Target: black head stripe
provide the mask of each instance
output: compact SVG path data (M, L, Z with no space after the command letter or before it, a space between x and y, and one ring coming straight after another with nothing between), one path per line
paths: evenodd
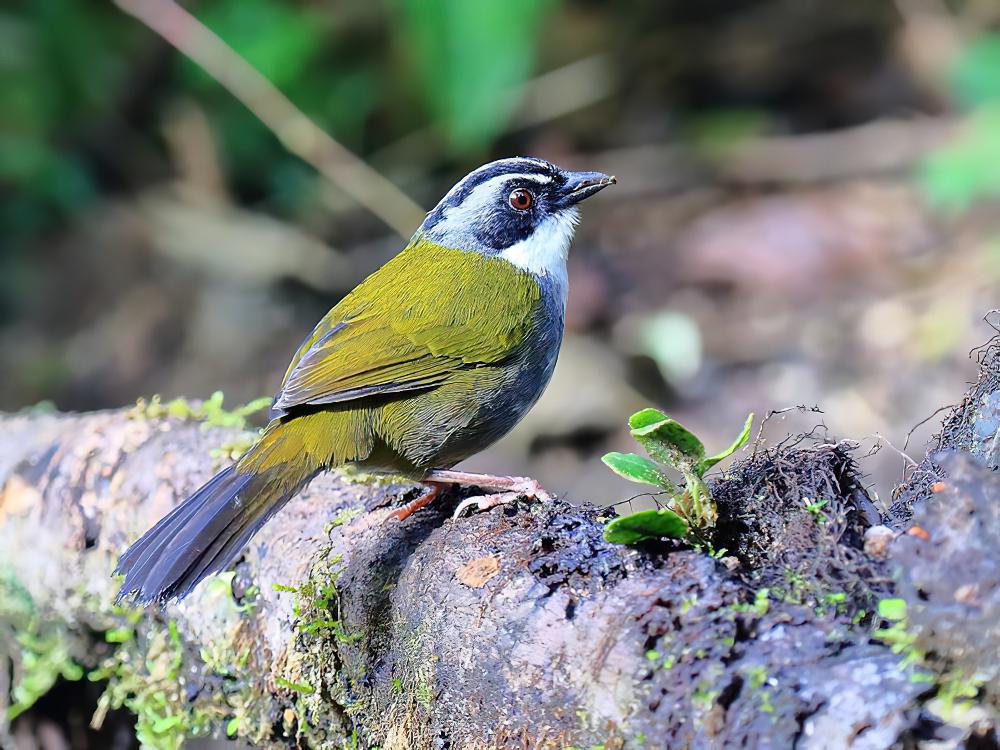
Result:
M423 229L430 229L438 223L447 209L461 204L472 192L476 187L493 178L507 174L514 175L540 175L549 177L554 179L560 175L558 168L544 160L527 157L516 157L492 162L470 173L458 187L435 207L428 215L423 224Z

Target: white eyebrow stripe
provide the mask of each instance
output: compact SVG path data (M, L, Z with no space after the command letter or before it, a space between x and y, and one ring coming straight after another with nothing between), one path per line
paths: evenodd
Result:
M547 184L552 182L553 178L548 175L533 173L528 174L511 174L507 176L513 179L518 179L531 181L543 184Z

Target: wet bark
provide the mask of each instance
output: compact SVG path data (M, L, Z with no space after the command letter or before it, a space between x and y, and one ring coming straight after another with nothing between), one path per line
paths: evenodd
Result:
M0 626L56 631L73 659L109 686L104 708L123 703L166 745L180 732L240 735L255 745L400 748L731 747L888 747L917 724L919 697L929 689L887 648L850 620L864 592L831 597L829 565L819 588L792 593L764 589L746 563L734 572L705 552L660 545L635 550L603 542L601 512L588 506L520 504L453 521L448 517L459 497L448 497L401 523L386 520L412 487L321 476L254 538L233 575L205 583L183 603L136 614L110 606L119 585L109 576L118 555L137 536L221 466L213 451L234 433L176 419L132 418L123 411L82 415L23 414L0 419L0 567L8 594L16 589L36 618L17 617L0 603ZM142 685L157 681L167 699L148 717ZM858 488L844 480L840 523L860 523L849 499ZM836 532L831 543L851 545L854 560L860 536ZM851 461L835 450L809 460ZM165 671L155 666L163 653L171 654ZM18 667L24 648L8 653Z

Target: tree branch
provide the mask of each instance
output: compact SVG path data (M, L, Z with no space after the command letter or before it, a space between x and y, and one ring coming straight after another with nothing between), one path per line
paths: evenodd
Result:
M239 434L182 421L107 412L87 415L20 415L0 418L0 633L17 633L15 681L37 668L39 650L62 655L108 685L97 714L122 703L139 716L139 734L166 748L187 734L238 734L257 744L338 747L355 737L360 747L517 748L782 746L888 746L909 726L917 695L927 687L913 681L889 649L851 632L850 619L762 594L705 553L659 546L640 551L603 542L597 510L558 503L499 509L451 522L452 497L400 523L385 521L406 487L356 483L326 474L293 501L253 540L234 573L206 582L187 600L161 612L121 610L110 605L118 586L108 575L125 546L217 469L212 449Z

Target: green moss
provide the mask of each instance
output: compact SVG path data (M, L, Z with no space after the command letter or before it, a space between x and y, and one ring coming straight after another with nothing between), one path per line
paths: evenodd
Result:
M927 653L917 646L918 634L911 628L905 600L897 598L879 600L877 613L886 625L875 630L874 637L890 646L893 652L902 656L901 667L918 667L911 675L911 681L934 683L938 689L936 699L940 701L942 714L947 720L954 712L967 710L978 695L984 681L980 676L967 674L963 669L953 668L933 674L925 670L932 670Z
M397 475L380 472L371 472L352 464L346 464L332 470L344 484L360 484L378 486L388 486L402 482L409 482L413 479L401 475Z
M429 713L432 709L434 694L431 684L432 672L430 666L418 669L417 676L417 684L414 692L414 696L417 703L423 710Z
M225 409L224 404L224 393L216 390L208 399L201 401L179 397L164 403L159 395L154 395L149 399L139 398L134 407L126 413L130 419L156 419L171 418L202 423L203 428L218 427L247 430L249 417L267 408L271 402L271 397L261 397L233 409ZM211 451L212 457L222 462L238 460L256 441L258 434L254 432L245 432L229 439Z
M751 689L756 690L762 687L768 682L769 678L767 670L763 665L758 665L744 670L749 682Z
M258 438L258 433L246 432L222 443L219 447L212 449L211 454L213 458L223 462L236 461L251 448Z
M296 586L276 585L275 589L295 594L292 607L295 617L293 641L285 662L280 667L281 674L276 678L276 684L286 692L292 707L286 717L286 730L294 734L298 742L311 746L330 746L331 741L339 743L354 730L349 716L361 707L351 697L356 691L349 688L351 675L345 674L337 648L331 648L331 642L350 643L359 639L361 634L347 632L340 619L340 598L336 583L343 570L343 558L327 550L318 557L305 581ZM342 711L331 711L331 706L339 706Z
M315 692L315 688L307 684L294 683L279 676L275 680L276 684L278 685L302 694L311 694Z
M179 750L187 737L208 735L214 721L224 715L218 707L198 701L188 705L185 693L185 680L181 679L181 669L184 663L184 649L175 627L153 632L122 644L96 669L90 671L89 679L109 683L101 698L93 722L99 727L107 710L125 707L136 715L136 732L138 740L144 747Z
M209 617L218 618L231 637L220 638L197 650L185 641L182 626L173 620L163 625L144 610L119 607L85 592L70 595L83 597L73 606L88 613L87 623L92 632L97 631L105 645L94 644L91 637L75 636L57 616L36 604L10 571L0 570L0 643L13 664L12 703L5 715L10 718L24 712L60 679L86 679L106 684L92 722L98 727L109 710L122 707L136 714L136 732L143 746L155 750L180 748L187 737L207 735L223 727L229 736L243 736L256 743L270 738L275 704L264 683L266 671L253 661L253 652L241 639L247 613L252 610L253 598L247 596L241 605L232 599L232 574L217 576L206 585L209 596L202 595L199 603Z
M691 699L693 705L703 711L706 711L710 709L721 692L715 689L711 689L707 684L699 684L692 695Z
M818 499L813 501L809 498L803 498L804 509L813 516L817 523L823 524L827 522L828 518L823 512L823 508L829 504L829 500L825 499Z
M329 528L325 530L329 533L329 530L349 523L355 518L363 513L363 509L359 507L353 507L340 510L334 518L329 524Z
M740 602L732 604L731 608L734 612L746 614L752 614L761 617L767 614L770 608L770 590L767 588L760 588L755 593L753 603Z
M766 688L770 685L776 684L763 665L757 665L743 670L748 680L749 686L754 696L758 702L759 709L762 713L773 714L775 710L773 703L772 691Z
M78 680L83 677L84 669L74 657L74 644L59 623L43 616L37 609L30 595L9 570L4 570L0 575L0 641L10 658L13 677L10 688L10 704L6 710L6 720L12 720L33 706L36 701L48 692L59 679ZM7 702L7 696L0 696L0 707ZM4 659L0 664L0 669L8 669Z
M166 750L180 749L188 737L207 736L225 720L226 734L246 736L256 740L264 739L270 732L264 708L257 704L270 698L254 698L248 648L232 650L232 644L219 642L200 649L196 659L192 648L185 641L178 623L172 620L164 626L151 626L141 610L112 607L110 612L120 622L105 633L105 640L118 647L87 675L93 681L106 682L107 686L99 701L93 722L98 727L109 709L126 708L136 715L136 734L143 747ZM227 589L224 597L213 597L209 605L227 607L233 615L239 611ZM213 580L209 587L222 593L223 585ZM213 690L202 689L201 684L213 680Z
M185 399L180 397L164 403L159 395L154 395L148 400L140 398L128 413L129 417L135 419L157 419L169 417L182 420L200 422L206 427L224 427L240 429L247 429L248 417L268 407L272 400L268 397L262 397L231 410L223 407L224 395L222 391L216 391L207 399L202 401Z

